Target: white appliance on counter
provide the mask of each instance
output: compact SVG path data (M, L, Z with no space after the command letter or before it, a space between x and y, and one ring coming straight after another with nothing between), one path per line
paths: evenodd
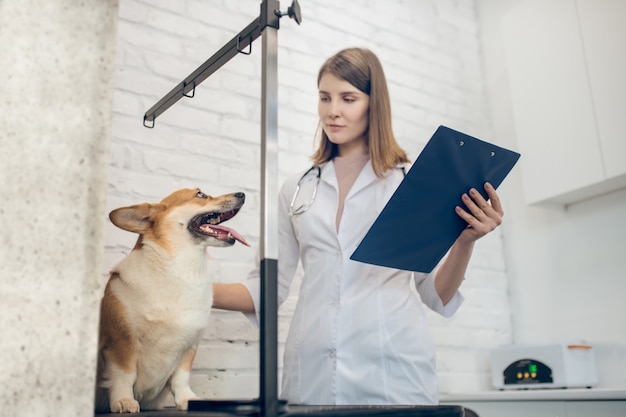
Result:
M598 385L598 378L595 354L592 346L587 344L563 344L537 345L512 345L499 347L493 350L491 356L491 365L492 381L494 388L502 390L556 388L590 388Z

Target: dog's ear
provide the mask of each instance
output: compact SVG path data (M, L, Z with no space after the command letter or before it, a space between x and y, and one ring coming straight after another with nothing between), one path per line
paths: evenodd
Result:
M160 204L143 203L135 205L116 209L109 213L109 217L112 223L121 229L140 234L143 234L152 222L151 217L164 210L166 205Z

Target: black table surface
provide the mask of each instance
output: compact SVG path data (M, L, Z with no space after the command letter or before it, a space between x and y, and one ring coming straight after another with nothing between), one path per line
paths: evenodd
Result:
M406 417L464 417L464 407L455 405L421 406L402 405L396 406L358 405L342 405L338 406L330 405L281 405L278 415L280 417L300 416L341 417L355 416ZM159 411L143 411L133 416L167 417L209 417L260 416L259 408L249 404L245 404L239 407L235 406L220 407L208 402L196 402L191 411L180 411L170 407ZM106 414L96 414L96 417L108 415Z

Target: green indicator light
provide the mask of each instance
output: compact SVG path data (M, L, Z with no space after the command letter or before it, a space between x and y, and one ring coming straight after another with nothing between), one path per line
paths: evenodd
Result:
M535 364L530 364L528 368L529 372L534 373L538 372L537 371L537 365Z

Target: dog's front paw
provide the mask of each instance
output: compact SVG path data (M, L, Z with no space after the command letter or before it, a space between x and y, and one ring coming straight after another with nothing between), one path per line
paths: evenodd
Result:
M186 411L189 407L189 400L198 400L201 398L194 396L196 395L191 395L191 396L183 398L177 399L174 401L176 404L176 408L177 408L182 411Z
M135 399L131 398L123 398L112 402L110 408L112 413L140 413L140 408L139 404Z

